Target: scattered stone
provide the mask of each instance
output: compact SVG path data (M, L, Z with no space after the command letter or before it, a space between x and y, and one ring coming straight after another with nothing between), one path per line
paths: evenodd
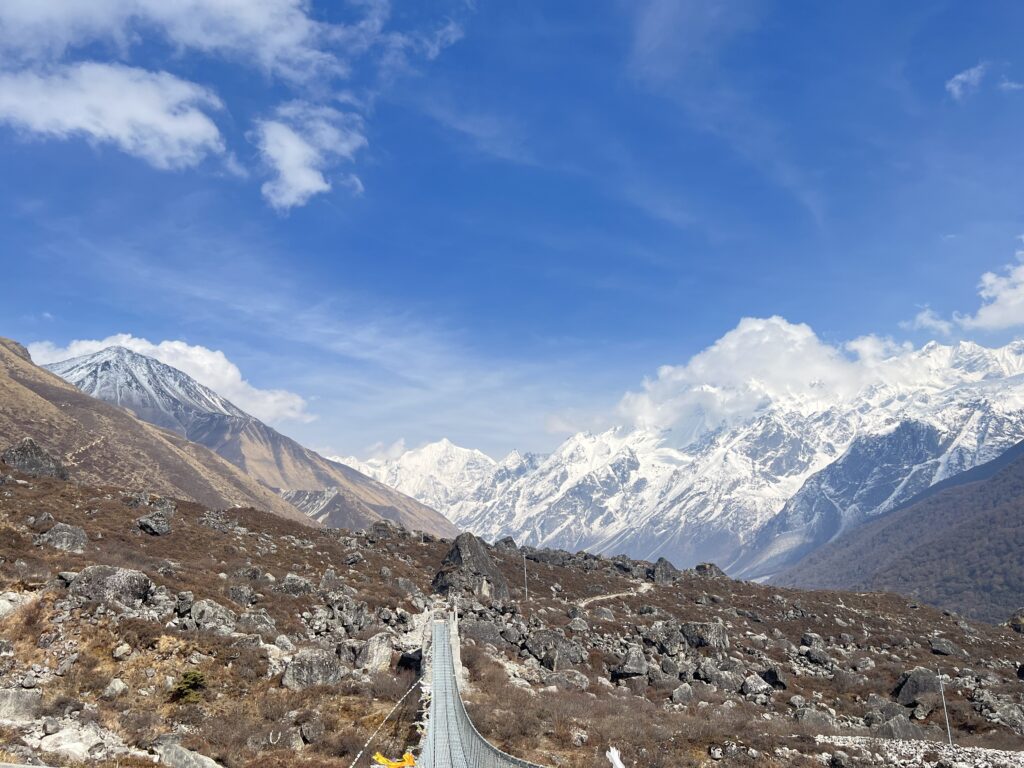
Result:
M131 646L126 643L121 643L112 651L112 655L115 661L123 661L131 656L132 652Z
M943 656L965 656L964 651L948 639L935 637L931 639L930 647L933 654Z
M63 480L68 480L68 473L62 462L45 451L31 438L25 437L20 442L4 451L0 456L0 461L16 470L28 475L38 477L48 477Z
M85 550L88 540L85 529L59 522L50 528L47 532L36 537L36 543L40 545L46 545L62 551L78 554L82 554Z
M127 684L119 678L114 678L107 686L101 695L104 700L113 700L123 695L129 690Z

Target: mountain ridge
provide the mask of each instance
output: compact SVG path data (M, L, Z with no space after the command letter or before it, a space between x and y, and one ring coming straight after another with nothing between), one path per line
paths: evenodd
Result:
M345 501L335 516L321 520L328 526L340 525L340 520L361 520L369 524L382 518L445 537L453 537L458 531L445 517L425 505L346 466L323 457L267 425L176 368L126 348L117 346L45 366L89 395L127 409L144 420L172 430L187 439L207 447L272 491L299 490L309 492L328 492L336 488L343 492L334 496Z

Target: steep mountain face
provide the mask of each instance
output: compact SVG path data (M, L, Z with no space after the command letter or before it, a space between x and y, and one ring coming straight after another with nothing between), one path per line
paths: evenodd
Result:
M854 529L813 552L791 568L777 575L771 582L787 586L897 591L976 619L997 622L1005 621L1024 601L1024 461L1024 444L1018 444L1001 458L951 479L941 491L920 493L912 502Z
M852 395L768 398L752 416L738 423L705 430L678 442L672 432L620 427L601 434L580 433L568 439L549 456L524 460L517 454L481 473L453 474L434 468L422 458L441 452L439 448L422 449L414 461L379 462L373 473L388 483L399 477L410 494L419 495L428 476L432 494L447 498L446 514L460 526L492 540L509 534L524 544L656 559L662 555L681 567L711 559L744 578L766 578L846 531L895 508L928 487L996 457L1024 437L1024 343L993 350L964 342L954 346L931 344L911 354L878 363L879 374Z
M244 473L203 446L190 442L177 434L147 424L126 411L86 396L57 376L33 364L27 351L14 341L0 338L0 444L6 447L28 436L64 463L74 481L137 488L161 494L192 500L212 508L251 506L308 523L308 518Z
M297 489L322 492L333 497L339 510L329 519L374 521L385 518L441 536L453 537L458 531L446 518L419 502L351 468L325 458L271 428L179 370L122 347L111 347L96 353L53 364L46 367L93 397L130 409L139 418L178 433L190 441L207 447L270 489Z
M478 450L462 448L445 439L404 453L395 460L372 459L364 462L352 457L336 457L336 461L349 466L446 514L485 480L493 471L497 464L492 458Z

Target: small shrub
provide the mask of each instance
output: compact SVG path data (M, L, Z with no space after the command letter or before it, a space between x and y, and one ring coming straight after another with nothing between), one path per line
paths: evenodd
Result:
M172 689L170 697L171 701L185 703L197 703L200 699L200 692L206 689L207 686L204 674L198 670L187 670L181 677Z

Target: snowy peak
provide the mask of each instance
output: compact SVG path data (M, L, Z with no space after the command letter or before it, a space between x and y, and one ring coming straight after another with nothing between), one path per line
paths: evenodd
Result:
M406 452L396 458L361 461L353 458L339 457L335 459L450 516L448 511L495 471L499 465L495 460L478 450L459 447L446 438Z
M44 366L85 393L133 411L145 420L186 436L196 419L212 414L242 419L253 418L227 400L181 371L152 358L116 345L91 354Z

